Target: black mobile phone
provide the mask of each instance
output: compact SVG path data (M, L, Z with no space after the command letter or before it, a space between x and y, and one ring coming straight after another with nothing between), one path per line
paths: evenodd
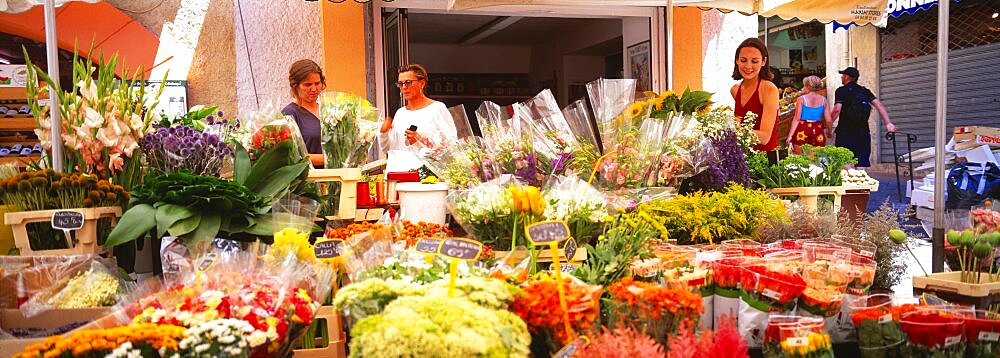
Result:
M408 130L415 131L417 130L417 126L415 125L410 125L408 128Z

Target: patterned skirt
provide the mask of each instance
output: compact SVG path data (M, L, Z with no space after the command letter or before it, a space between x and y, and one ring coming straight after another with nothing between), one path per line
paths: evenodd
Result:
M806 121L802 120L798 125L792 139L792 143L797 146L808 144L814 146L825 146L825 141L826 139L823 126L822 121Z

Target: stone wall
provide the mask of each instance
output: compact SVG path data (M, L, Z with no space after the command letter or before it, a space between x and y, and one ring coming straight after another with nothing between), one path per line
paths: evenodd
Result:
M756 15L748 16L733 12L727 14L716 10L702 12L702 48L703 52L702 75L702 88L706 91L714 93L712 100L717 104L732 107L735 103L730 92L731 87L737 82L731 78L734 64L733 59L735 51L741 42L750 37L757 37L758 31L758 20Z
M292 1L270 1L262 2L242 0L236 0L233 17L235 25L236 80L235 93L238 104L238 111L242 113L256 110L270 103L283 106L292 100L288 85L288 67L294 62L300 59L310 59L318 63L323 64L320 2ZM219 90L232 91L233 87L220 87ZM242 20L240 14L242 4Z
M217 105L225 112L234 114L237 107L236 92L236 56L234 42L234 0L108 0L108 2L132 18L160 38L161 44L157 56L157 63L171 57L158 69L153 79L163 78L161 70L169 69L171 79L186 79L188 83L188 104L193 106L198 104Z

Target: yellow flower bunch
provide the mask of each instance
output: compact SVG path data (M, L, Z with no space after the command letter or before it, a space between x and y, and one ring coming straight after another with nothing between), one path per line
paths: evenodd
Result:
M789 339L784 340L780 343L782 351L790 357L802 357L819 352L828 351L832 349L829 335L820 333L810 332L806 338L806 342L794 342ZM805 343L803 344L796 344L798 343Z
M14 355L14 358L58 357L66 353L78 356L96 352L110 352L126 342L130 342L135 346L148 346L155 350L177 351L179 340L184 338L186 328L172 325L144 324L134 324L136 325L125 326L108 329L80 331L66 338L59 336L52 336L39 343L29 346L22 352Z
M516 186L510 186L508 190L511 194L513 199L513 211L526 214L533 214L536 216L542 216L546 206L546 201L541 197L540 188L533 186L525 186L523 190Z
M268 251L268 255L276 259L280 260L294 253L299 260L308 263L316 262L315 252L313 246L309 242L309 233L292 228L285 228L280 231L274 233L274 242Z

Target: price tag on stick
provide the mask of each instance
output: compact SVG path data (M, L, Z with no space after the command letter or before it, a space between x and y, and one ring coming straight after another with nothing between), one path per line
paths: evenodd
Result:
M343 240L337 239L331 239L333 240L318 241L315 243L314 248L315 255L317 259L330 259L339 257L343 254L344 246Z
M454 297L455 282L457 278L457 265L460 260L467 260L472 261L478 259L482 251L483 244L474 240L454 238L449 238L442 241L438 247L438 254L451 258L450 267L450 280L448 293L450 297Z
M569 229L565 221L543 221L526 227L526 234L528 238L533 244L538 245L550 243L557 243L562 241L569 237L570 235Z
M574 238L569 238L566 242L563 249L567 262L572 262L576 252L578 248L577 244Z
M70 232L75 230L79 230L83 227L85 219L83 213L75 210L60 210L53 213L50 221L53 229L62 230L66 239L68 247L74 247L73 241Z

